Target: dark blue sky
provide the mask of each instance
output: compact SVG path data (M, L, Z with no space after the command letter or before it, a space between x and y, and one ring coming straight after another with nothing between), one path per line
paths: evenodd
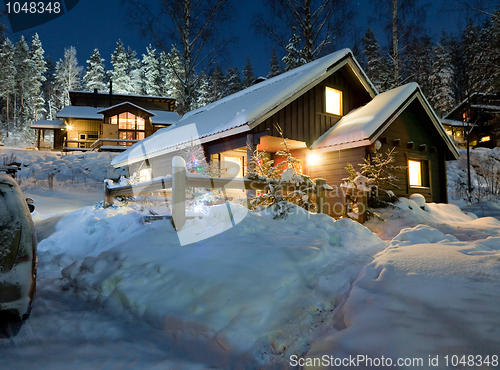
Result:
M120 37L125 45L133 48L141 57L150 41L140 37L136 27L128 25L126 11L120 5L120 0L80 0L77 6L66 14L50 22L28 30L14 34L6 32L10 39L15 42L22 34L29 41L36 31L39 35L46 53L55 60L62 58L65 47L75 46L77 50L77 55L80 65L86 66L85 62L96 46L109 67L110 56L116 46L116 42ZM230 49L231 54L228 63L236 66L241 70L244 66L248 56L252 61L256 75L264 75L268 73L270 57L270 47L266 46L267 41L255 35L250 25L253 14L261 7L261 2L257 1L236 1L236 12L232 27L237 41ZM442 12L436 0L428 11L428 19L427 24L431 31L431 35L439 37L441 29L452 30L457 28L457 22L462 23L457 12ZM358 35L362 36L366 30L369 18L373 13L369 0L361 0L354 3L357 11L356 23L360 30ZM371 26L377 33L380 42L384 43L385 37L372 20ZM347 42L342 47L352 47L351 43Z

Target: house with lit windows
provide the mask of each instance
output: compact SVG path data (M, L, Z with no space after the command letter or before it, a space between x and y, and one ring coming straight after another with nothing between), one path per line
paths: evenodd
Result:
M429 202L447 202L446 161L460 158L458 151L416 83L411 83L380 94L367 77L349 49L343 49L285 73L258 83L246 89L184 115L176 124L149 137L115 157L112 162L114 167L128 166L130 173L147 170L153 178L172 174L171 161L183 144L195 138L202 145L207 161L218 163L237 162L241 168L239 176L245 176L248 162L255 148L266 152L277 163L284 159L275 154L282 146L282 139L274 124L279 124L293 156L301 161L301 171L312 178L323 178L334 189L327 194L328 205L325 212L337 217L343 209L335 209L335 204L343 204L340 188L343 178L349 177L345 168L349 162L355 167L376 152L384 152L395 147L396 164L402 167L396 173L399 188L392 191L398 196L409 196L414 193L421 193Z
M37 145L39 149L69 150L98 150L123 151L135 143L151 135L159 129L168 127L178 122L181 117L174 111L176 99L164 97L100 93L96 90L92 92L70 91L71 105L64 108L56 114L57 120L45 120L34 122L30 128L37 129ZM45 140L46 137L50 137L52 141Z
M500 93L481 93L475 92L450 111L441 121L447 132L459 147L466 147L468 133L469 144L471 148L480 147L493 148L498 146L500 142Z

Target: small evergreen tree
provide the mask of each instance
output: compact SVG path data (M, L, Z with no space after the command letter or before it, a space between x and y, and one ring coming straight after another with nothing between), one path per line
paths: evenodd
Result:
M248 198L248 203L249 209L259 210L271 207L275 219L285 219L293 207L289 204L294 204L313 212L316 206L309 196L315 188L314 182L307 176L299 173L300 160L296 159L291 153L288 144L288 140L284 138L283 133L279 125L275 125L283 140L283 149L278 150L275 155L285 158L279 164L275 164L275 161L271 159L269 154L264 151L255 150L248 166L248 179L269 184L269 192L253 198Z
M270 78L274 77L280 74L281 74L281 72L280 63L276 53L276 49L277 48L273 47L271 57L270 67L270 71L267 77Z
M245 88L250 87L253 83L255 81L256 77L253 71L253 66L250 60L250 58L247 58L247 61L245 66L243 70L243 87Z
M297 34L294 29L293 35L288 44L285 48L286 54L282 59L285 65L285 71L288 71L307 63L305 58L301 55L300 42L300 38Z
M385 154L374 152L374 154L367 158L364 158L364 163L359 164L360 172L357 172L350 162L345 169L349 173L349 177L342 180L350 183L355 183L355 180L361 176L365 177L363 184L369 188L368 199L368 206L376 208L386 207L395 202L397 199L392 191L394 188L399 189L396 183L398 180L393 171L406 169L406 166L398 166L394 164L395 160L395 148L387 150Z
M243 83L240 77L240 73L237 67L229 67L226 72L226 77L228 93L226 94L230 95L239 91L243 89Z

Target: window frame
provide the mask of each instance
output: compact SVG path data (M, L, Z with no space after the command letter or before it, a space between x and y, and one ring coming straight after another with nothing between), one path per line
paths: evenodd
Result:
M431 161L427 158L423 158L409 157L407 161L408 168L407 172L408 180L408 184L409 188L414 189L431 189L431 180L430 175ZM420 185L415 185L411 184L410 162L418 162L420 169Z
M334 87L329 86L325 86L324 93L324 110L326 114L330 114L336 116L343 116L344 106L344 104L343 91ZM330 90L334 93L339 93L339 107L338 112L333 110L329 110L330 105L328 101L328 95L329 97L328 91Z

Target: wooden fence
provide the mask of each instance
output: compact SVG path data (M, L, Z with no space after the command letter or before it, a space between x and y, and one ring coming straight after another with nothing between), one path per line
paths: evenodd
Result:
M175 229L179 230L184 226L186 219L186 188L201 188L230 190L234 189L243 190L258 190L267 191L272 184L238 178L216 178L199 175L194 175L187 172L185 160L177 156L172 159L173 174L165 177L154 179L150 181L130 185L116 186L110 187L107 180L104 184L104 207L108 207L113 204L114 197L119 196L131 196L169 190L171 189L172 193L172 217ZM317 213L323 213L325 204L326 192L330 188L324 179L315 179L316 186L307 192L316 194ZM286 185L278 184L283 191L292 191L300 188L293 184Z

